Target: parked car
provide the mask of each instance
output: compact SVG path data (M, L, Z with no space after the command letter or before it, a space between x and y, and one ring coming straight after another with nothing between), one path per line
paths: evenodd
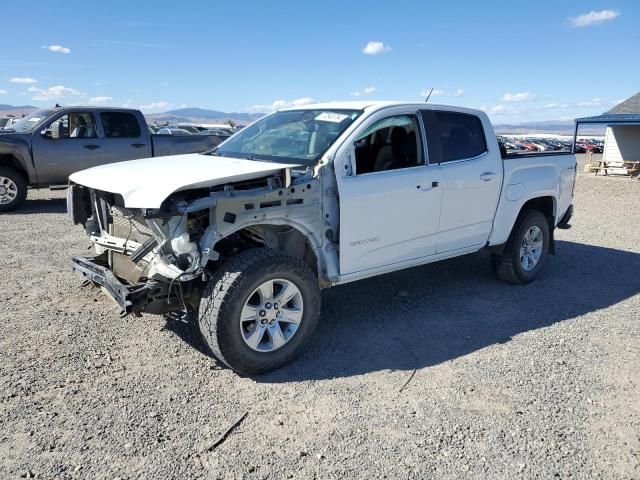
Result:
M83 225L96 249L96 258L73 257L73 269L106 289L126 314L191 310L196 314L204 340L219 359L233 369L246 374L266 372L282 366L296 355L319 323L320 289L469 253L485 248L491 250L495 272L500 279L521 285L537 278L548 253L554 253L554 228L566 226L571 216L576 160L570 153L542 156L517 154L505 161L487 115L483 111L425 104L348 102L285 109L262 118L206 154L192 154L96 167L73 174L68 195L68 210L72 223Z
M159 129L158 134L159 135L169 135L186 136L193 135L193 133L187 130L175 127L166 127Z
M528 139L523 139L520 143L525 150L530 151L540 151L540 148L530 140Z
M231 136L233 134L228 131L229 130L215 129L207 129L200 131L201 136L202 135L213 135L218 136L225 139Z
M0 130L5 128L10 127L11 124L13 120L13 117L0 117Z
M575 145L575 153L586 153L588 150L588 146L585 144L581 142L576 142Z
M537 139L529 139L528 142L532 145L536 147L537 151L548 151L553 150L547 143L540 139L535 138Z
M134 159L205 151L220 143L220 139L205 136L171 137L151 134L142 113L138 110L96 107L73 106L39 109L13 123L9 130L5 129L0 133L0 212L15 209L25 200L28 186L38 187L67 186L69 174L94 166Z
M195 126L191 125L183 124L179 124L174 126L170 126L169 128L175 128L188 131L189 133L194 134L198 134L200 133L200 129Z

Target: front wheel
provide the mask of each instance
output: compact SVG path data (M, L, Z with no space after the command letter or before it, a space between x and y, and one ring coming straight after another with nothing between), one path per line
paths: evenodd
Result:
M492 259L494 269L498 278L509 283L522 284L531 282L536 278L547 255L550 239L550 228L547 218L538 210L525 210L519 216L506 244L502 255L493 254Z
M10 168L0 166L0 211L9 211L17 209L25 200L27 195L27 182L23 175Z
M202 335L215 356L232 369L244 374L260 374L279 368L297 355L317 326L320 308L320 293L318 281L312 270L302 261L271 249L260 248L244 251L232 257L219 268L205 290L200 305L198 322Z

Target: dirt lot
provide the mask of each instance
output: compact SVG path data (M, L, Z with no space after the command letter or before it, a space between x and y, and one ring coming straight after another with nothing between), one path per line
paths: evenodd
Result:
M88 243L80 228L71 226L65 216L64 192L32 191L22 211L0 216L0 303L0 478L370 478L505 478L640 478L640 181L578 175L574 228L557 233L557 256L550 258L539 281L520 288L495 281L485 252L324 291L321 326L306 354L291 366L257 379L243 378L218 366L208 355L193 328L183 321L153 316L119 319L116 306L99 290L80 288L81 280L70 271L69 255L87 253ZM246 411L246 418L217 448L210 450L220 435Z

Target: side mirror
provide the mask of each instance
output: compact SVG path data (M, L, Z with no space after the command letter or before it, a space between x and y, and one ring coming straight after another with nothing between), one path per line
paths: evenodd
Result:
M56 121L44 129L40 131L41 135L45 138L54 138L52 139L63 138L65 135L65 129L64 125L62 121Z
M342 171L342 176L352 176L353 174L355 158L355 143L350 146L350 148L343 154L342 159L340 167Z

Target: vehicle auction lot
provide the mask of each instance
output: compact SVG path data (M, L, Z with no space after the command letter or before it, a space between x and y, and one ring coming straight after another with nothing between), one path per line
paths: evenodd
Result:
M0 345L0 478L30 477L51 478L384 478L640 478L640 181L584 174L579 166L572 229L557 231L557 256L549 258L538 281L524 287L496 281L485 252L324 290L320 327L303 357L275 373L251 379L219 367L206 351L194 328L182 320L151 316L119 318L117 306L98 289L80 287L82 280L71 272L70 255L89 255L86 234L66 220L64 192L31 191L24 207L12 214L0 215L0 300L2 307ZM217 439L247 411L246 419L216 448Z

